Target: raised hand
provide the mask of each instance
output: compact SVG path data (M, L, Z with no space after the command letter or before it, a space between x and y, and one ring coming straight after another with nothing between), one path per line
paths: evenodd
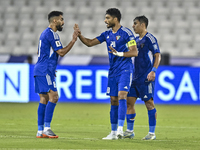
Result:
M113 47L109 46L109 49L112 50L108 52L111 53L116 56L123 57L124 53L123 52L119 52L114 49Z
M74 27L74 31L78 32L78 37L81 33L81 32L77 23L76 25L75 23Z

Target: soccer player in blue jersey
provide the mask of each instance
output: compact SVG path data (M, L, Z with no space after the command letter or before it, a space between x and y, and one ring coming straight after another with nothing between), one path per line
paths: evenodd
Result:
M149 124L149 133L142 139L145 140L152 140L156 139L155 133L156 121L156 115L157 115L155 106L154 105L153 97L154 93L154 88L156 71L159 65L161 59L159 46L158 45L157 40L151 33L147 32L148 20L145 16L139 16L134 19L134 21L133 28L136 34L140 34L136 38L137 47L138 51L138 57L135 57L134 64L134 68L133 79L130 91L129 92L127 100L127 129L124 134L124 138L133 138L135 135L133 131L135 117L136 115L134 105L137 99L137 98L141 98L144 102L146 106L148 112Z
M60 39L56 31L62 31L64 23L63 14L62 12L58 11L53 11L48 14L48 16L49 26L42 32L39 40L38 51L38 60L34 68L35 90L35 92L39 94L40 98L40 102L38 108L38 131L36 137L39 138L58 138L58 136L54 134L50 127L51 122L52 120L54 109L58 100L58 94L55 81L55 70L57 65L57 61L59 56L63 56L68 53L73 46L77 39L78 33L78 31L74 31L72 40L71 41L66 47L63 47L60 41Z
M109 69L108 80L107 93L110 97L111 102L110 119L112 132L108 136L102 139L108 140L112 140L117 139L123 137L123 127L127 109L127 102L126 102L128 91L129 91L132 79L133 66L131 58L137 56L137 49L134 36L131 30L127 28L120 25L121 15L120 11L115 8L111 8L106 11L105 18L105 23L107 24L107 28L112 28L102 33L100 36L93 39L89 39L84 37L80 32L79 38L83 43L89 47L99 44L105 41L107 43L107 47L109 56L110 67ZM78 29L78 26L74 27Z

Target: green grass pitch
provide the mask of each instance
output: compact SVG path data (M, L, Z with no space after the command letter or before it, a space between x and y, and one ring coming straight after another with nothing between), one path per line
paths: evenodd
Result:
M5 150L24 149L22 150L39 149L113 149L152 150L200 150L200 106L172 105L156 105L157 111L158 112L156 134L157 139L153 141L144 141L140 140L148 133L148 124L147 111L144 105L138 104L136 106L137 113L136 117L134 130L136 135L134 139L125 139L109 141L102 140L110 131L109 112L110 108L110 104L94 104L72 103L58 103L56 107L51 127L52 129L59 137L58 139L36 139L37 125L37 111L38 103L29 103L25 104L17 103L0 103L0 149ZM124 131L126 128L126 122L125 124Z

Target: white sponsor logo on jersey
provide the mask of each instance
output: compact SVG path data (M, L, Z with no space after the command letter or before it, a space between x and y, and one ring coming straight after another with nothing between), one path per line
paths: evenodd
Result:
M158 48L156 44L153 45L154 49L155 50L159 49Z
M61 46L61 45L60 41L56 41L56 45L57 47Z

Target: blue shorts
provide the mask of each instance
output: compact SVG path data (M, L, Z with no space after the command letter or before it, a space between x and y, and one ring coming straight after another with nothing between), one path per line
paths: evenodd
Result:
M132 75L133 75L132 71L126 70L124 70L121 75L117 76L111 77L108 76L108 81L107 92L106 94L110 96L118 96L118 92L121 91L127 91L127 93L130 89L131 84L132 80Z
M151 100L149 99L153 98L154 94L154 88L155 82L146 82L143 84L138 84L136 85L132 84L129 92L127 96L128 97L134 97L141 98L141 100L146 101Z
M56 84L54 78L56 77L52 76L49 76L48 74L45 76L36 76L34 77L35 81L35 93L43 94L47 94L48 91L49 93L50 89L53 91L57 91Z

